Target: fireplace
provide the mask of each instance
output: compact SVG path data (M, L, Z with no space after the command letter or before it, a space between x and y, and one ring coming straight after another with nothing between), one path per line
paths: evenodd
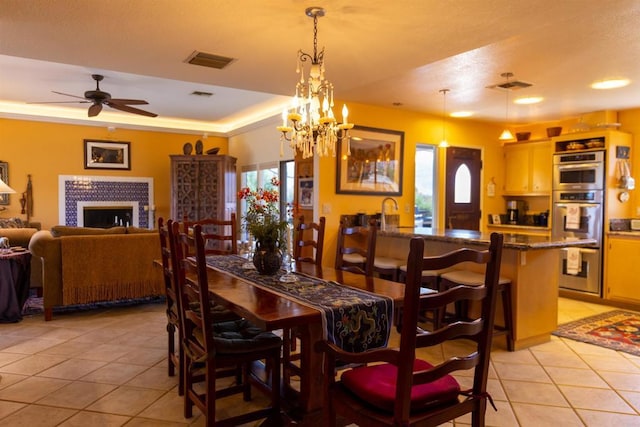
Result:
M133 225L133 208L129 207L116 206L112 207L105 207L98 206L94 207L83 207L83 222L82 226L86 227L103 228L110 228L114 226L129 226Z
M153 228L155 209L153 202L153 178L136 177L76 176L60 175L59 180L59 210L60 224L75 226L88 226L106 228L116 225L128 225L145 228Z

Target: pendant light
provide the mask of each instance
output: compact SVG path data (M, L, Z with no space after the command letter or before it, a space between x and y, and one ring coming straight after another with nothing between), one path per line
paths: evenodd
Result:
M449 144L446 138L446 95L449 90L450 89L441 89L439 92L443 94L443 107L442 130L442 139L438 146L441 148L445 148L449 147Z
M507 87L505 88L506 92L506 105L505 122L509 123L508 122L509 102L509 93L510 89L508 87L509 78L513 77L513 73L509 72L501 73L501 77L506 78ZM514 139L513 135L508 128L505 128L498 139L502 141Z

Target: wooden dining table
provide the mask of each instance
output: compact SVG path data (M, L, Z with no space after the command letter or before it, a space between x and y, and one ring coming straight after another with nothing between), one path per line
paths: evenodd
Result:
M289 401L303 416L321 409L323 405L323 393L322 354L315 352L314 343L323 339L322 315L320 311L289 296L282 294L220 270L208 268L209 290L215 301L266 330L275 330L287 328L296 328L300 342L300 381L299 390L285 390L285 396L294 396L294 402ZM296 266L296 271L328 281L333 281L345 286L367 291L393 299L395 310L402 305L404 290L403 284L378 278L367 277L326 267L319 269L315 265L302 263Z

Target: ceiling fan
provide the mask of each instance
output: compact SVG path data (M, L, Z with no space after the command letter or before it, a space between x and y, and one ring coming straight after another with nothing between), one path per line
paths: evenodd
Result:
M99 82L103 80L104 76L93 73L92 77L96 82L96 89L84 92L84 97L53 91L51 92L58 94L72 97L82 99L82 101L38 102L42 104L47 103L92 103L88 110L88 116L93 117L98 115L102 110L104 104L112 108L130 113L142 115L155 118L157 114L129 106L132 105L144 105L149 103L143 100L127 99L121 99L111 98L110 94L100 90Z

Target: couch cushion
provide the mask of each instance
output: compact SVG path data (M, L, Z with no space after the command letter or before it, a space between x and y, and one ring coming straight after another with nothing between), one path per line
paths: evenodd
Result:
M85 227L63 226L59 225L51 228L51 234L55 237L69 236L80 235L91 235L114 234L125 234L125 227L113 227L108 229L98 228Z
M17 218L1 218L0 221L0 228L21 228L26 227L21 219L16 217Z

